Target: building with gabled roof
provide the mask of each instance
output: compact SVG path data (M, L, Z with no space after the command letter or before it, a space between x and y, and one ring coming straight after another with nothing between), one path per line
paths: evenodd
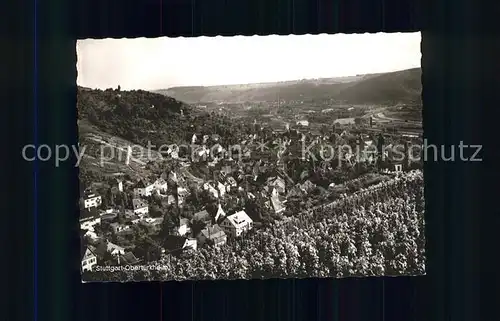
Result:
M135 197L132 201L133 209L134 214L141 216L146 215L149 213L149 208L147 203L143 200L136 198Z
M196 250L197 248L197 243L196 239L190 239L183 236L170 235L165 238L164 243L164 247L166 251L167 254L169 254L173 255L178 254L187 248L192 248L190 249Z
M221 204L219 202L217 209L216 214L215 212L214 219L216 223L217 223L224 219L226 215L225 211L222 208Z
M278 214L284 212L286 208L283 203L279 198L278 196L271 196L270 199L270 203L272 208L276 214Z
M97 263L97 257L93 251L88 246L84 246L81 255L81 266L82 272L88 271L92 271L93 265L94 267Z
M193 223L195 221L205 224L210 225L212 222L212 218L208 211L207 210L203 210L194 214L192 219Z
M133 190L136 197L146 197L151 196L155 188L155 184L150 182L146 179L142 178L144 179L139 180L134 186Z
M181 236L183 236L191 232L189 221L187 218L180 218L179 221L179 225L177 229L177 233Z
M93 208L95 208L99 207L102 203L102 197L89 188L84 191L83 196L83 205L86 210L90 210Z
M241 236L245 232L251 230L253 227L253 220L249 217L245 211L240 211L228 216L227 216L221 224L222 229L224 230L226 234L233 237L237 237Z
M154 183L154 188L157 192L159 194L164 194L167 192L168 188L168 184L166 180L160 177Z
M198 235L197 238L199 245L209 244L213 246L218 247L225 245L227 241L227 236L223 229L218 225L214 225L212 226L208 226L201 231Z
M115 256L120 255L124 255L125 253L125 249L122 247L108 241L106 245L106 251Z
M132 252L125 252L125 254L121 256L122 262L125 264L130 265L134 265L140 263L141 259L140 261Z

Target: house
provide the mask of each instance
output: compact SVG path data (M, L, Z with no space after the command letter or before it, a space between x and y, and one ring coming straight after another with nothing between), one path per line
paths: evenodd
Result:
M95 193L90 189L88 189L84 191L83 200L84 208L88 210L99 207L101 205L102 201L102 200L101 196Z
M186 196L189 195L189 191L186 188L179 186L177 188L177 196L178 206L181 206L184 202Z
M157 192L159 194L164 194L166 193L168 189L168 185L166 181L162 178L158 178L154 183L154 188Z
M134 214L141 216L146 215L149 213L149 209L148 204L144 201L140 199L136 198L135 197L132 201L133 205L133 210Z
M96 241L100 238L99 237L95 232L96 231L90 230L86 230L84 234L84 236L89 238L92 241Z
M94 230L94 226L101 223L101 216L99 215L95 215L97 216L93 216L80 219L80 226L82 230L88 230L92 231Z
M168 195L167 200L167 205L175 204L176 202L175 196L173 195Z
M146 197L151 196L153 191L155 188L155 184L149 182L144 179L141 179L134 187L134 195L137 197Z
M218 190L220 197L224 197L224 196L226 192L226 186L220 182L218 182Z
M213 246L218 247L225 245L227 241L227 236L223 230L217 225L212 225L214 226L209 226L204 229L198 234L197 239L200 245L208 244Z
M189 224L189 220L186 218L181 218L179 221L179 226L177 230L178 234L181 236L183 236L189 233L190 233L191 230Z
M309 126L309 122L306 120L299 120L301 121L297 121L296 124L297 125L307 127Z
M213 195L214 198L218 198L219 194L217 190L208 182L203 185L203 189L208 191L209 193Z
M283 212L286 208L283 203L279 198L278 196L271 196L270 199L271 206L275 213L278 214Z
M306 193L310 192L310 191L316 187L316 185L309 180L308 180L301 184L299 185L301 190L305 192Z
M121 233L130 230L130 226L123 224L119 224L121 223L113 222L115 223L111 223L110 226L114 233Z
M117 245L108 241L106 245L106 251L110 253L110 254L114 256L123 255L125 254L125 250L124 248Z
M268 185L271 186L275 188L279 194L285 194L286 192L286 184L284 179L278 176L279 177L273 178L275 177L268 179Z
M161 228L163 221L163 217L153 218L148 217L141 221L141 223L142 225L151 227L154 231L159 231Z
M217 210L214 216L214 219L216 223L220 221L225 218L226 215L224 210L223 210L221 205L219 202Z
M229 186L229 187L233 187L233 188L237 187L237 183L233 176L227 176L226 179L226 181Z
M93 265L94 267L97 263L97 257L92 250L88 247L84 247L81 257L81 266L82 272L88 271L92 271Z
M179 254L183 250L187 248L192 248L190 249L196 250L197 248L197 240L195 239L190 239L182 236L171 235L167 236L164 242L164 246L167 254Z
M119 179L116 179L116 185L118 189L119 192L123 192L123 181Z
M140 263L140 260L131 252L126 252L125 254L121 256L122 262L127 265L134 265Z
M303 191L301 190L299 186L294 186L289 190L287 194L287 198L300 197L303 195Z
M247 231L251 230L253 226L253 220L247 215L245 211L240 211L231 215L227 216L221 224L222 229L224 230L227 235L234 237L238 237Z
M170 171L170 172L168 176L168 180L174 183L178 183L179 181L178 176L177 178L177 173L173 171Z
M193 215L192 222L197 222L202 223L206 225L211 225L212 223L212 218L208 212L207 210L203 210L199 212L198 212Z

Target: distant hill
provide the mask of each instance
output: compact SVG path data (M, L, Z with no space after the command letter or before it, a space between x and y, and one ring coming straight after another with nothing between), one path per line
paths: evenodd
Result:
M354 104L359 104L410 103L420 103L420 98L422 86L421 83L421 68L417 68L406 70L381 74L358 81L351 86L343 89L336 94L335 98L341 100Z
M190 103L217 102L221 101L231 103L250 101L274 101L278 99L291 100L331 99L356 104L373 104L397 102L414 102L419 99L421 90L420 73L420 67L396 72L377 74L359 75L350 77L301 80L271 83L218 86L175 87L154 92L173 97Z

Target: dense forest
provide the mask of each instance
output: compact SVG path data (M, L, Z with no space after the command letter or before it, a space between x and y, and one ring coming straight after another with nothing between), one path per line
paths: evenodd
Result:
M156 261L142 263L162 266L161 270L150 270L103 272L88 274L83 278L98 281L216 279L301 277L333 277L358 276L412 275L425 273L425 257L423 181L422 171L413 171L400 178L378 184L360 192L342 198L327 206L277 221L273 225L251 232L240 240L232 241L220 249L207 247L198 249L197 253L187 252L180 257L170 256L162 261Z

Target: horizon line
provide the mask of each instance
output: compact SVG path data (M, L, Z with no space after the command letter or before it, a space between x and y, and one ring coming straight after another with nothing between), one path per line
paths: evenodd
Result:
M206 85L184 85L174 86L166 88L149 89L145 89L139 88L136 89L122 90L125 91L141 90L145 91L154 92L164 90L168 90L176 88L209 88L227 86L257 85L276 84L289 82L304 81L308 81L326 79L337 79L355 77L373 75L379 75L399 72L408 70L417 69L421 69L421 65L417 67L414 67L383 72L372 73L351 75L329 77L311 78L294 79L275 81L260 82L240 83L228 84L230 83L204 86ZM113 87L109 87L105 89L101 88L93 87L87 87L77 84L77 88L78 87L94 90L101 90L114 89ZM116 88L120 85L118 84Z

